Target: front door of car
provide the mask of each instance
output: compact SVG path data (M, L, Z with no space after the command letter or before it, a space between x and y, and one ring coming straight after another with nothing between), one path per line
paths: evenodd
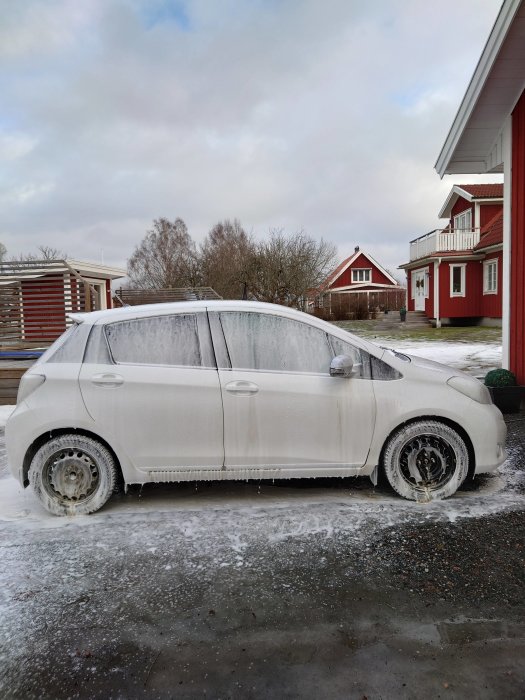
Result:
M257 468L263 466L302 469L325 467L361 466L365 463L370 446L375 420L375 400L371 381L362 378L359 350L334 338L334 344L324 331L307 323L288 318L284 315L229 311L220 313L220 320L231 368L220 362L219 374L222 392L224 411L225 466L230 469ZM333 355L353 352L356 365L356 376L351 378L330 377L329 370ZM219 335L220 327L214 322L214 337Z
M79 379L83 399L99 434L124 451L137 469L146 471L203 468L222 468L224 455L223 442L222 406L219 379L212 351L206 312L156 316L122 321L102 326L95 326L90 337Z

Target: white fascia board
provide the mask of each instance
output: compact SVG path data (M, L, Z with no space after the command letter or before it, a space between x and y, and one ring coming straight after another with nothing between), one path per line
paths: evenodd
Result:
M344 287L332 288L328 289L325 293L354 292L363 291L363 288L369 288L390 290L403 289L402 285L398 283L394 285L389 285L378 283L365 282L363 283L356 283Z
M459 197L463 198L472 203L472 195L466 191L460 187L462 186L454 185L437 217L440 218L450 218L451 211L456 202Z
M386 269L382 266L370 255L364 251L360 251L370 262L374 266L388 278L392 281L392 283L397 285L397 281L393 276L388 273Z
M325 291L329 289L330 285L334 283L348 268L361 252L362 251L358 251L352 256L348 258L347 262L341 270L335 276L335 271L327 278L326 287Z
M523 0L504 0L503 4L485 46L459 108L434 167L441 178L446 174L452 172L448 170L449 163L485 85L490 72L499 53L515 16ZM477 169L452 170L456 173L462 172L467 173L484 172L485 160L473 159L473 163L464 163L463 167L467 168L468 165L481 168Z
M115 279L127 276L127 271L122 268L112 267L89 262L82 261L71 259L67 259L66 261L68 265L74 269L82 276L88 276L106 279Z
M397 280L390 275L377 261L375 261L371 255L362 250L358 250L354 255L350 257L345 265L337 274L337 276L328 278L327 286L324 291L328 291L330 287L348 268L357 258L358 256L362 255L375 267L383 274L392 281L392 283L397 285ZM367 283L368 285L371 283Z

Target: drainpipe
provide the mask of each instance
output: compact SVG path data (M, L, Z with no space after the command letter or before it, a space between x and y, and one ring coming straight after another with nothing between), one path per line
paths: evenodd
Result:
M439 269L442 259L443 258L438 258L434 263L434 310L436 321L436 328L441 328L440 311L439 284Z

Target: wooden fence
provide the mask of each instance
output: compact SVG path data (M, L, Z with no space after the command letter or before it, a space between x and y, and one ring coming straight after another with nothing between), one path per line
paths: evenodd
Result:
M316 298L313 314L326 320L363 320L375 318L377 314L392 310L396 311L406 306L406 288L399 289L374 291L326 293Z
M183 301L206 300L222 299L211 287L188 287L186 288L144 289L121 288L114 293L114 306L131 306L143 304L175 302Z

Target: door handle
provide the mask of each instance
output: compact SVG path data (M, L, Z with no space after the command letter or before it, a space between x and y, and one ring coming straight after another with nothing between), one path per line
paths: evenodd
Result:
M225 388L227 392L241 396L248 396L256 394L259 390L259 386L254 383L246 381L234 381L227 384Z
M91 377L91 382L98 386L113 387L121 386L124 382L124 378L120 375L108 373L103 373L99 374L96 374Z

